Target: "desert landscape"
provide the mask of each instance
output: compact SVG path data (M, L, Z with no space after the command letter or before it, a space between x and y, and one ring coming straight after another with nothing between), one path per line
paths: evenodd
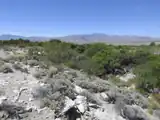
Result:
M49 64L49 62L44 61L41 57L47 54L44 48L39 46L25 47L21 45L2 45L0 52L0 65L1 63L0 74L0 119L3 120L21 120L54 120L99 120L159 120L160 116L159 111L160 106L159 101L154 98L151 93L147 94L143 94L137 91L134 83L127 85L123 84L137 77L132 71L132 69L130 69L126 72L122 74L118 72L117 74L111 73L109 74L115 74L111 77L103 78L98 77L93 74L88 74L83 70L72 69L64 64ZM57 42L52 41L52 44L58 44ZM116 78L119 82L115 83ZM155 107L150 107L154 105Z

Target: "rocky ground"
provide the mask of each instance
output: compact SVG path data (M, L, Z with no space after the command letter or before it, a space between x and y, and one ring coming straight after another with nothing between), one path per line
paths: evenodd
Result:
M148 108L149 102L148 98L135 91L124 88L120 88L115 85L109 81L103 80L94 76L89 76L85 73L68 68L64 66L60 68L53 66L47 68L41 65L42 63L38 61L34 60L25 59L21 56L27 56L27 50L16 48L10 48L10 50L6 50L2 49L0 51L0 95L0 120L45 120L99 120L160 120L160 109L154 110L152 115L147 112ZM129 78L128 76L127 79L134 76L129 74ZM125 81L124 77L120 78ZM22 57L24 59L19 59Z

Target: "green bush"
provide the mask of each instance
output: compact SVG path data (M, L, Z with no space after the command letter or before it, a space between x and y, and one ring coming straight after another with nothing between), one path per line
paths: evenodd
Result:
M160 56L153 55L149 57L146 63L144 60L144 64L142 64L136 67L134 71L134 73L135 73L137 77L136 79L137 79L136 83L138 88L144 90L148 92L154 88L160 88L160 75L159 73L160 69L160 65L159 60L160 62Z
M155 46L156 45L155 42L151 42L150 45L151 46Z

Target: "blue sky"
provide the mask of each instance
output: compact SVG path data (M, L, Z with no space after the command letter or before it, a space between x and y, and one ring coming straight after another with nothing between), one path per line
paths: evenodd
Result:
M111 35L135 35L160 37L160 0L0 0L0 34L14 34L28 36L57 36L75 34L103 33Z

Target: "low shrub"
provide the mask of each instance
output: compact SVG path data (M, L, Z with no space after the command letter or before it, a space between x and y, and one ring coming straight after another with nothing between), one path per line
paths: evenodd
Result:
M98 93L99 92L103 92L109 90L110 86L108 83L108 85L100 82L98 81L92 81L94 82L88 81L77 81L76 84L81 87L90 91L91 92Z
M12 68L8 65L4 65L0 67L0 72L7 73L13 73L13 72Z
M58 70L57 68L52 66L52 67L49 68L48 73L48 77L51 78L52 78L54 74L57 74Z
M29 60L28 59L27 64L31 66L31 67L39 65L39 62L36 60Z
M95 104L101 105L99 104L101 104L99 100L97 99L93 93L87 91L83 91L83 92L79 94L85 97L86 97L88 103L89 102Z
M13 64L12 67L16 70L18 70L25 73L28 73L28 69L26 68L22 68L24 67L20 64Z
M43 77L47 76L47 75L46 71L40 70L39 71L35 71L37 72L33 74L34 77L38 79L42 79Z

